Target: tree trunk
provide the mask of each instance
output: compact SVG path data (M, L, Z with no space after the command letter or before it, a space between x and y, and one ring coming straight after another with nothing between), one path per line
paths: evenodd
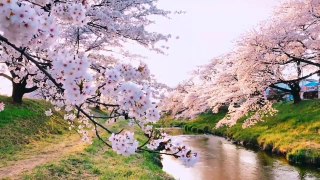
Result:
M25 76L19 83L15 83L14 80L14 78L18 77L15 73L15 71L11 70L10 72L11 76L8 75L4 73L0 73L0 77L1 76L6 78L12 82L12 97L13 103L21 104L24 94L33 92L34 91L38 89L38 87L36 86L29 88L27 88L27 79L29 75ZM9 68L9 64L5 64L8 66Z
M301 96L300 98L300 93L295 91L293 92L292 92L294 103L295 104L297 104L302 101Z
M22 84L18 83L18 84L13 82L12 85L13 85L12 89L13 87L12 92L12 97L13 103L21 104L22 102L23 95L27 92L25 92L25 88L24 84Z
M300 92L301 88L300 87L299 82L296 82L289 84L290 89L291 87L291 93L293 97L294 103L295 104L296 104L302 101L301 97L300 96Z

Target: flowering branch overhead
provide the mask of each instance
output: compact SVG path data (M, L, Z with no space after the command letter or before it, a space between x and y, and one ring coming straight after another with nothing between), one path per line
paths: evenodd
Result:
M169 12L157 8L154 0L128 0L124 1L110 0L67 0L63 1L53 0L0 0L0 63L6 64L4 72L10 72L14 86L24 89L16 99L22 98L23 94L32 92L34 96L44 98L55 107L45 112L47 116L52 116L54 111L65 111L64 119L70 123L70 128L75 128L83 137L83 141L90 141L88 129L93 129L100 140L119 154L129 155L142 151L143 147L155 141L166 140L167 148L160 150L169 151L179 148L179 153L174 154L163 152L159 150L147 150L151 152L173 155L186 163L193 164L197 158L197 154L192 152L185 147L175 146L168 140L169 136L155 136L152 125L161 118L154 99L164 86L154 81L146 64L142 62L136 66L129 63L120 62L109 54L109 49L116 48L125 49L125 43L132 41L142 45L151 50L162 52L155 44L160 41L167 41L170 36L148 31L144 28L152 22L147 17L154 15L167 16ZM140 147L138 142L134 137L134 133L123 129L118 132L114 132L105 124L101 120L114 121L123 119L135 124L143 130L147 139ZM92 107L100 107L107 111L109 115L100 115L92 114ZM102 133L110 136L107 140ZM81 125L75 127L76 122Z

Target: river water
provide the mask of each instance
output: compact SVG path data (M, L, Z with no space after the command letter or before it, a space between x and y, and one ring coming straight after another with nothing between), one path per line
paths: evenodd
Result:
M195 151L200 153L200 160L195 166L191 168L184 167L180 162L173 157L165 156L162 157L163 170L174 177L175 179L188 180L265 180L288 180L311 179L320 179L320 169L297 167L289 165L284 158L277 157L273 157L262 151L257 151L249 150L240 146L237 146L222 138L210 135L179 135L174 137L182 141L192 149Z

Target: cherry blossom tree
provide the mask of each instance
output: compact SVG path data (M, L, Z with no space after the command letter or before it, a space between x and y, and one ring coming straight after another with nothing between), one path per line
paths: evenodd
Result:
M15 42L25 36L26 41L24 46L33 47L25 50L37 53L36 57L40 57L44 56L40 65L48 67L51 63L43 60L48 54L42 51L43 48L48 48L58 38L60 42L55 46L57 50L66 47L73 47L73 51L90 53L91 54L96 53L116 47L121 48L127 41L134 41L146 47L158 51L162 51L154 45L160 40L166 40L170 36L165 36L161 34L146 31L144 27L152 23L147 17L150 15L160 15L167 16L168 12L158 9L153 1L140 1L74 1L67 2L53 1L53 4L48 1L19 1L7 4L4 0L2 14L3 14L1 22L5 22L1 26L9 26L13 29L17 28L20 32L9 31L3 30L5 36L11 42L19 47L22 42ZM31 92L36 89L36 86L31 86L32 82L36 83L38 80L34 76L36 68L32 71L28 66L34 67L21 57L6 57L3 55L3 61L11 58L11 62L2 62L7 65L10 76L4 76L13 82L13 100L19 103L21 102L23 94ZM33 14L25 12L29 7L34 10ZM2 52L7 54L12 55L3 48ZM20 68L16 69L17 65L13 66L11 64L18 64ZM7 9L12 9L12 11L7 11ZM20 13L20 19L17 18ZM18 3L20 5L12 5Z
M301 101L300 94L300 85L301 81L314 75L319 74L319 27L320 1L316 0L298 1L300 0L293 0L282 4L276 12L273 18L261 24L258 29L252 31L239 39L237 46L231 53L214 59L208 64L202 67L194 76L201 80L189 88L188 92L181 96L176 91L163 101L173 107L183 107L179 113L178 117L191 118L203 112L210 110L217 112L223 106L228 106L229 111L226 117L217 124L218 128L225 125L232 126L243 116L250 115L242 127L247 127L260 121L266 116L272 115L277 112L272 107L272 102L266 99L265 92L268 88L274 88L290 94L294 97L294 103L298 103ZM180 96L181 102L173 99L175 96ZM289 88L285 88L279 85L284 83ZM178 102L183 105L177 106Z
M171 137L153 128L152 124L158 121L160 117L155 98L160 96L159 90L163 85L154 81L146 64L142 62L135 64L123 62L115 57L112 52L118 51L125 56L125 44L129 42L135 42L151 50L162 52L155 44L160 41L166 41L170 36L148 31L144 28L153 22L147 17L154 15L166 16L170 13L157 8L155 0L68 0L64 1L56 0L0 0L0 62L6 66L0 74L13 82L13 101L21 104L23 95L32 91L50 102L54 108L46 111L45 115L50 116L56 111L65 111L64 119L83 136L83 140L90 142L89 129L93 129L99 139L119 154L128 155L143 151L171 155L179 159L188 166L196 162L198 155L182 144L174 142ZM148 140L142 144L134 138L134 133L124 129L118 132L114 132L109 129L107 124L102 123L99 119L104 119L115 122L119 119L125 119L131 124L141 128ZM109 115L97 115L92 113L91 109L98 106L107 111ZM108 138L102 137L102 132L109 134ZM2 110L5 105L1 104Z

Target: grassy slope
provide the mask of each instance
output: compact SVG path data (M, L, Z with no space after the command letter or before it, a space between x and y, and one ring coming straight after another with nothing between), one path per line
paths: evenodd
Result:
M23 175L25 179L87 179L93 178L110 179L129 179L127 178L136 179L170 179L170 177L163 172L160 166L159 156L145 153L129 157L125 157L118 155L110 150L105 149L105 145L96 139L93 144L88 147L85 152L78 154L71 155L64 159L58 162L54 162L37 168L30 173ZM44 115L44 111L51 107L46 102L34 100L24 100L24 104L20 105L12 104L10 99L7 97L0 96L0 102L4 102L6 105L5 111L0 112L0 156L1 161L0 167L6 166L6 161L15 160L19 160L19 152L26 151L30 151L30 153L36 153L36 150L29 150L29 144L36 146L43 144L48 144L44 142L60 143L58 142L76 132L68 131L68 126L63 119L61 115L55 115L49 118ZM139 139L143 138L140 133Z
M216 115L210 114L204 114L193 120L184 123L184 127L187 131L198 132L198 133L207 132L231 138L239 142L249 145L258 145L266 150L285 155L290 162L299 164L300 163L315 164L320 165L320 101L304 101L297 105L286 103L282 103L275 105L275 108L279 110L278 114L273 117L266 118L264 122L259 123L251 128L243 129L240 123L230 128L226 128L214 129L215 125L226 113L220 113ZM167 122L162 122L165 124L170 124L173 120L167 120ZM244 118L239 122L242 122L246 119Z
M0 112L0 159L5 160L15 160L15 155L33 141L40 140L68 133L68 126L66 122L62 120L59 115L55 115L49 118L44 115L44 111L49 109L50 105L42 101L28 100L24 100L24 103L22 105L12 104L10 98L6 97L0 96L0 102L4 102L6 105L4 112Z
M87 148L84 152L71 156L61 161L52 163L38 168L29 174L25 174L24 179L28 180L31 179L81 179L97 179L95 178L104 179L173 179L164 173L161 168L160 156L158 155L147 153L138 154L127 157L118 155L113 151L109 149L99 140L95 140L92 145ZM110 127L116 132L118 131L128 124L124 121L121 122ZM137 139L144 142L146 140L141 131L137 131L136 136Z
M111 150L107 150L101 141L96 140L85 152L73 155L61 161L52 163L36 168L33 172L24 175L24 179L28 180L35 179L97 179L173 179L165 174L160 167L160 161L159 157L148 153L138 154L129 157L125 157L117 154Z

